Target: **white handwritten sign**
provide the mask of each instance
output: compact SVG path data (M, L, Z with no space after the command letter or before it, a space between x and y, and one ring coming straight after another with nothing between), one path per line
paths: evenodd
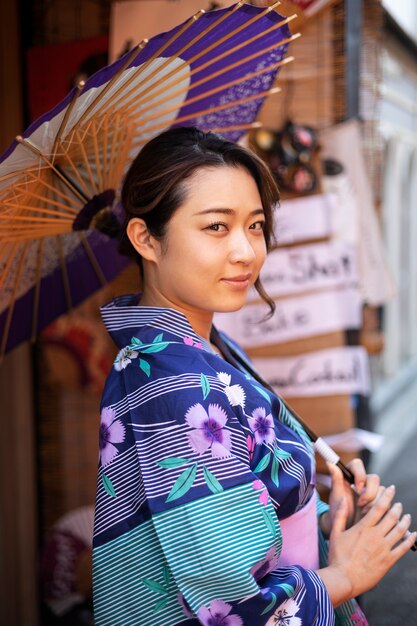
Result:
M324 243L301 246L285 249L277 249L270 252L262 269L260 276L263 285L268 294L273 298L319 289L346 286L355 286L358 282L358 276L356 254L356 248L352 244L338 240ZM257 292L252 289L247 300L259 299Z
M265 379L278 393L285 397L315 396L360 393L366 395L370 388L370 383L368 357L365 349L359 346L326 349L286 358L257 358L253 359L254 366Z
M332 235L333 231L333 224L332 215L338 207L335 206L336 198L333 194L318 194L299 198L284 200L274 214L274 231L279 244L285 244L324 238Z
M248 304L238 311L231 313L217 313L214 317L214 322L217 327L224 331L244 347L248 348L281 343L310 336L324 334L347 328L359 328L361 321L361 305L358 290L351 288L331 290L309 295L284 299L277 302L276 311L270 319L264 320L267 310L264 304Z

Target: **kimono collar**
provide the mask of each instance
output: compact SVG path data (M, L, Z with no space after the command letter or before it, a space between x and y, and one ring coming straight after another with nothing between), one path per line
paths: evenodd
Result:
M156 307L138 306L141 294L128 294L114 299L99 309L104 323L115 344L121 349L131 343L132 336L139 334L146 327L164 331L182 342L192 344L200 344L206 351L213 352L209 343L195 332L184 314L174 309L166 307Z

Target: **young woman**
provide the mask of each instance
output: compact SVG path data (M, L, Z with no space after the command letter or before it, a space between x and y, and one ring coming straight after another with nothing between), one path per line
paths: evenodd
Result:
M278 191L265 165L252 153L215 135L190 128L174 128L155 138L142 149L125 177L121 199L126 212L126 234L122 246L138 258L143 278L143 294L123 297L102 308L103 320L120 350L104 391L101 412L99 477L95 519L94 562L95 623L99 626L253 626L367 624L353 598L372 587L411 546L416 533L404 538L411 521L393 501L394 488L382 489L377 476L367 476L360 460L351 463L358 499L344 482L338 468L330 468L333 484L329 508L316 498L314 456L305 433L277 396L260 385L242 365L231 357L230 348L246 359L232 341L218 333L211 323L215 312L234 312L244 304L247 291L253 284L272 309L273 304L263 291L258 277L272 237L272 211L278 200ZM328 562L320 562L319 543L325 548L324 535L330 537Z

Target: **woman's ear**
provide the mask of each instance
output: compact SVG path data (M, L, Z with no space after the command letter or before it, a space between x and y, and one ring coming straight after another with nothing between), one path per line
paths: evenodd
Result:
M140 256L144 259L156 262L158 258L160 249L159 243L149 232L145 222L140 218L132 218L128 223L126 232L131 243Z

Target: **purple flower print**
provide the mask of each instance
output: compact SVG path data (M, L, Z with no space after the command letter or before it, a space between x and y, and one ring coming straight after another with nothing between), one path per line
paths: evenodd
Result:
M267 574L277 568L279 555L278 557L276 546L272 546L267 553L264 558L253 566L250 570L250 572L257 582Z
M104 407L101 413L101 418L99 436L99 443L100 459L102 464L105 465L111 461L118 455L119 451L113 444L123 442L125 437L125 426L117 419L115 419L115 411L108 407Z
M213 600L210 605L210 609L204 606L199 609L198 613L198 617L204 626L243 626L243 621L239 616L230 614L232 607L231 605L221 600Z
M231 433L223 428L227 421L227 416L224 410L218 405L214 404L209 404L207 413L202 404L198 403L189 408L185 416L186 423L195 430L187 434L190 445L195 453L202 454L211 448L211 453L214 458L225 458L231 456Z
M256 443L259 444L265 443L270 444L274 443L275 439L275 435L273 419L271 414L266 415L266 410L262 407L257 407L252 413L252 417L248 417L248 422L251 429L254 433Z

